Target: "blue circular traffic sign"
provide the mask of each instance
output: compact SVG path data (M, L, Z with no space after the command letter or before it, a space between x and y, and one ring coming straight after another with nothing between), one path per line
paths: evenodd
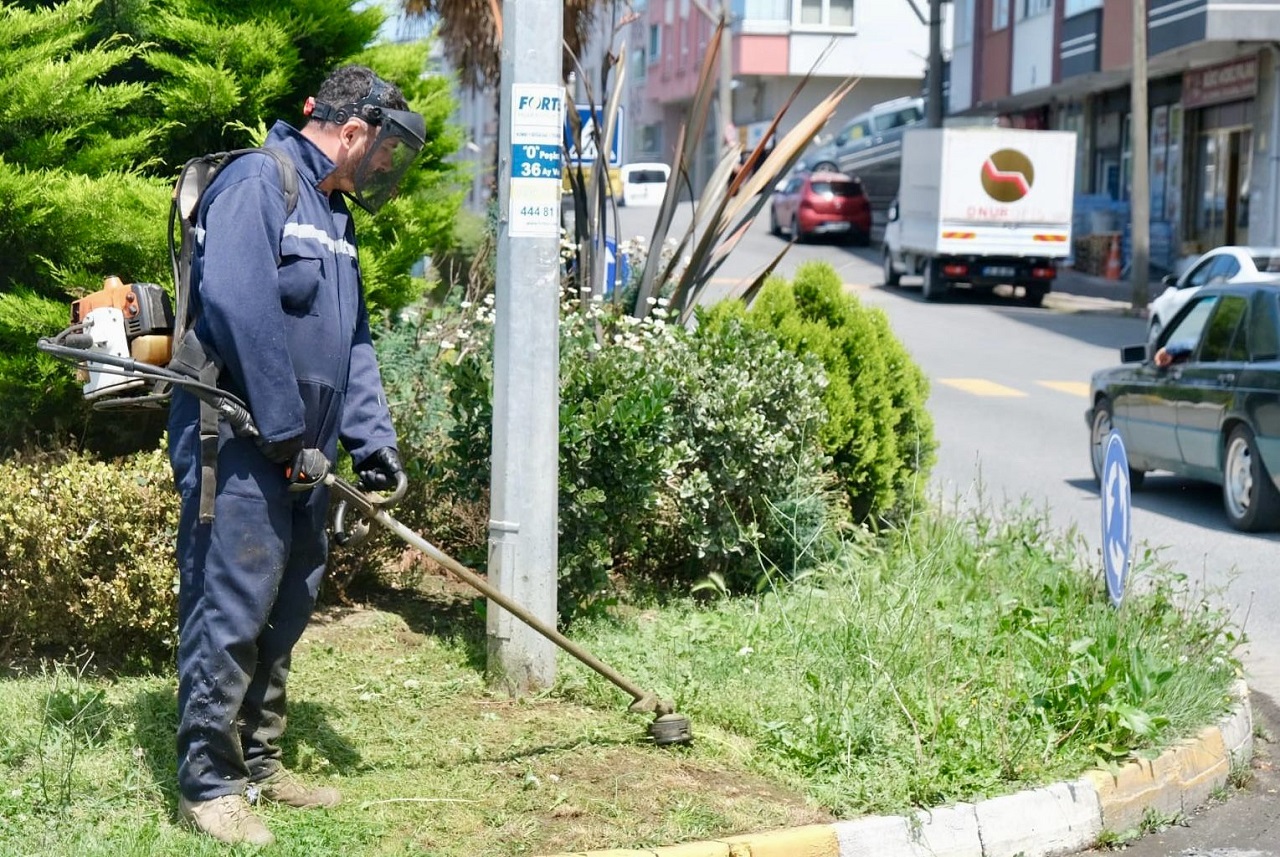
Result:
M1125 449L1119 434L1113 431L1107 440L1101 482L1101 498L1102 550L1107 588L1112 604L1118 607L1123 599L1130 563L1131 535L1131 494L1130 473Z

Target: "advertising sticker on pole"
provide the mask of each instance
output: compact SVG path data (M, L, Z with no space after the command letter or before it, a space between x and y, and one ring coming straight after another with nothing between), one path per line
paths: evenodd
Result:
M1105 576L1108 592L1113 606L1119 607L1124 596L1130 560L1131 536L1131 486L1126 452L1119 434L1112 431L1107 441L1101 483L1101 501L1102 547Z
M510 180L508 219L509 236L518 237L559 237L560 231L562 137L564 124L563 88L555 85L533 84L516 84L512 89Z

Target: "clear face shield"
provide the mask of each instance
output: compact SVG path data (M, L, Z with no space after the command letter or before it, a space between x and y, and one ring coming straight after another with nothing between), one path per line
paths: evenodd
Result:
M378 131L353 174L354 191L351 196L357 204L370 213L375 213L388 201L396 195L400 183L423 147L425 140L425 122L422 116L414 112L380 108L381 120L372 126Z

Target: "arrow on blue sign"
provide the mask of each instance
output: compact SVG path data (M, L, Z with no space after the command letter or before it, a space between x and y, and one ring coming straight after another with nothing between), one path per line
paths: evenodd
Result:
M1108 438L1103 468L1102 491L1102 551L1107 588L1112 604L1118 607L1123 599L1130 564L1131 534L1131 486L1126 452L1119 434L1113 431Z

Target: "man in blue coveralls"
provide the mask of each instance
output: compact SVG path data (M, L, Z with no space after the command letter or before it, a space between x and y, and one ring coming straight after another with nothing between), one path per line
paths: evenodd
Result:
M227 164L201 196L191 277L193 333L220 370L217 383L247 402L260 437L241 437L206 416L203 432L199 401L180 389L174 392L170 420L170 458L182 503L179 533L178 768L181 819L223 842L268 845L274 838L251 807L262 799L300 808L334 806L341 798L335 788L307 786L282 767L280 742L286 720L286 683L292 650L308 622L325 566L327 489L318 485L343 443L365 490L386 491L404 476L372 344L347 197L373 213L390 197L423 145L426 125L397 89L361 65L336 69L307 102L302 130L278 121L264 144L285 154L298 173L296 202L288 202L281 162L268 153L242 155Z

